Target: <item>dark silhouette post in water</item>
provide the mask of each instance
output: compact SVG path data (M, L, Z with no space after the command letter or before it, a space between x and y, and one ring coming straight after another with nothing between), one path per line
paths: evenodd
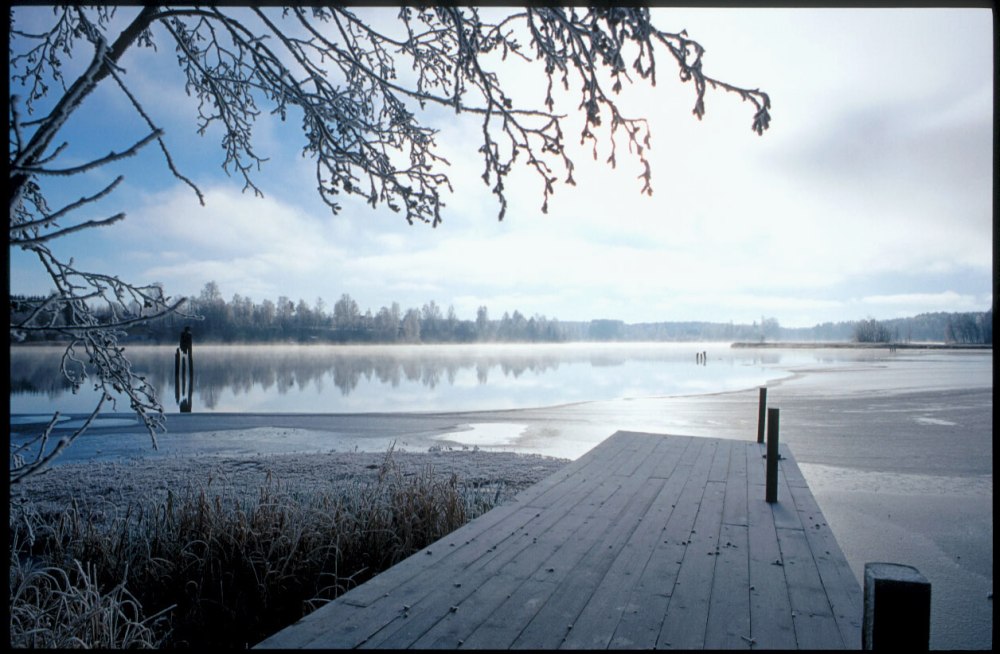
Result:
M183 330L180 336L180 344L175 354L175 399L179 404L181 412L190 412L192 407L193 387L193 335L189 326Z

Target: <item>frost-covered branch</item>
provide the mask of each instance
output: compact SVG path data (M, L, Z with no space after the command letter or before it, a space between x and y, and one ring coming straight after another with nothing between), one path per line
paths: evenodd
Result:
M617 165L620 139L642 167L640 193L651 193L650 129L645 117L625 115L616 98L632 83L657 84L657 53L669 54L682 82L694 82L694 116L703 117L708 88L736 94L755 107L752 128L758 135L768 128L770 103L767 94L711 78L702 71L703 47L683 33L666 32L653 25L647 8L604 6L593 8L533 6L504 11L453 6L401 7L396 15L340 6L304 8L202 6L68 7L10 9L9 81L20 91L9 98L9 245L34 253L55 289L44 297L11 302L11 341L40 333L69 340L61 371L77 385L90 378L102 395L98 410L113 393L122 393L153 435L162 424L162 410L152 389L132 371L119 340L128 327L178 311L182 301L170 301L158 287L129 283L111 275L83 271L57 257L48 245L124 219L125 211L109 211L110 218L85 219L82 212L108 200L123 179L119 174L111 184L95 172L114 166L156 140L168 172L205 201L197 185L177 168L159 121L129 79L121 60L130 50L166 41L180 70L175 84L197 101L193 130L203 135L219 128L222 168L242 179L244 189L262 195L256 179L268 159L254 147L254 123L265 116L301 121L303 155L314 161L317 192L332 212L339 212L344 194L401 213L409 223L440 224L445 195L453 190L435 139L437 131L422 120L427 107L442 108L477 119L483 181L496 198L500 220L508 205L505 181L520 162L539 180L543 212L560 181L573 186L574 162L566 145L566 120L581 115L580 144L590 144L595 158L607 147L606 163ZM92 126L93 133L107 135L100 152L90 152L67 136L66 124L99 86L106 83L122 93L146 136L122 144L117 124ZM52 211L48 200L68 180L94 182L94 189ZM540 97L528 98L525 70L536 72ZM17 20L26 11L48 27L25 29ZM66 72L68 61L79 62L75 79ZM45 446L51 425L35 443Z

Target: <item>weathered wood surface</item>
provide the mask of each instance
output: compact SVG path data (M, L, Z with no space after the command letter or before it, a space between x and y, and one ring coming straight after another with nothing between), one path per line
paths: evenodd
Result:
M674 648L693 649L808 648L861 648L862 597L860 588L788 448L782 444L777 504L765 503L765 445L754 442L618 432L585 455L523 492L512 502L491 511L259 644L263 648Z

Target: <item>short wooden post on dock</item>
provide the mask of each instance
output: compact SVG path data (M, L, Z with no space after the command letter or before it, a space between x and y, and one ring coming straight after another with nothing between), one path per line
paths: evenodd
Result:
M885 650L891 649L905 651L927 651L929 647L931 595L931 584L915 567L893 563L866 563L864 570L862 648L866 650L880 649Z
M758 425L757 430L757 443L764 443L766 416L766 401L767 391L766 387L761 387L759 390Z
M779 451L779 408L768 408L767 413L767 435L766 458L766 479L765 500L769 503L777 503L777 482Z

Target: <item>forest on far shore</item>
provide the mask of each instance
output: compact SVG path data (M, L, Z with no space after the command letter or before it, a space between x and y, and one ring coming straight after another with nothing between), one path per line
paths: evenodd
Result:
M444 311L435 301L403 310L398 303L363 313L355 300L345 293L330 309L321 298L311 305L301 298L297 303L284 296L258 303L237 294L227 303L214 282L207 283L199 296L189 299L182 310L185 315L171 314L161 319L131 326L123 342L175 343L184 327L191 327L197 342L448 343L501 342L568 342L575 341L678 342L717 341L766 342L793 341L884 343L930 342L964 344L992 344L992 308L984 312L937 312L886 320L865 319L851 321L827 322L806 328L783 328L776 318L764 317L750 324L697 321L670 321L628 324L620 320L563 321L537 314L529 317L516 310L495 319L485 305L478 308L475 319L460 319L451 305ZM12 342L64 339L68 335L57 332L12 334ZM25 300L38 299L11 295L11 317L13 325ZM141 307L135 305L129 318L141 315ZM52 324L58 326L61 318L54 314Z

